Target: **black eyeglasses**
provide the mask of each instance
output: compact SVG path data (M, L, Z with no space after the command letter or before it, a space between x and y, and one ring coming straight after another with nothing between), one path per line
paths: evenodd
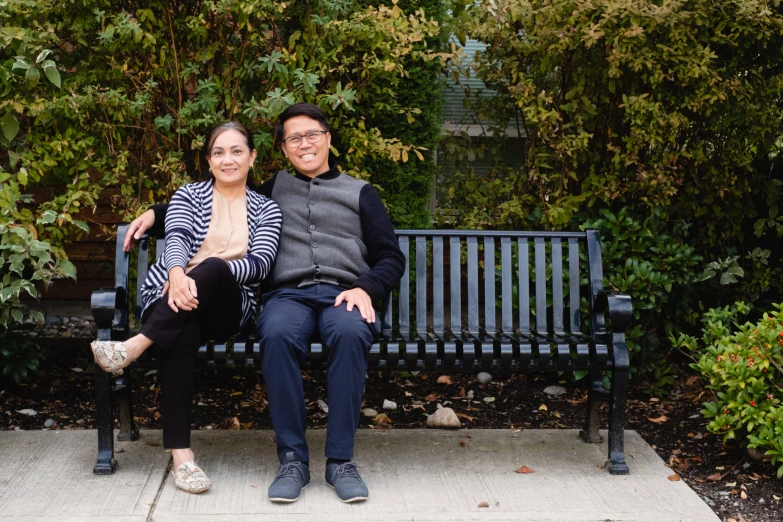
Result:
M328 131L311 131L302 136L292 136L282 141L287 146L291 146L296 147L301 146L302 140L306 138L309 143L314 144L320 142L323 137Z

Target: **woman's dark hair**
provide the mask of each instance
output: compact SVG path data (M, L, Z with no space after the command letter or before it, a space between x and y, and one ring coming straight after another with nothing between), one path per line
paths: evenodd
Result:
M217 125L210 130L204 145L204 153L208 159L211 155L211 151L218 136L228 130L235 130L244 136L247 145L250 152L256 149L255 148L251 134L245 126L240 123L233 121L228 121ZM206 172L206 179L209 180L214 181L214 175L209 171ZM247 181L248 186L254 186L250 176L248 176Z
M227 130L235 130L244 136L249 150L250 151L254 150L255 146L251 135L247 128L240 123L233 121L228 121L217 125L209 132L204 148L204 153L208 159L211 155L211 150L218 136Z
M282 146L285 137L284 124L289 119L298 116L306 116L318 122L323 131L330 132L330 125L326 113L319 107L313 104L307 103L297 103L285 109L280 115L275 126L274 131L275 144Z

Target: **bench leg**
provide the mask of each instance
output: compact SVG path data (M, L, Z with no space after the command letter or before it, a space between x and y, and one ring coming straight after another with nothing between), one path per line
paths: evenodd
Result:
M626 422L626 403L629 385L629 358L627 350L624 339L615 339L614 346L614 363L611 396L609 407L610 412L609 423L608 451L609 455L609 472L613 475L626 475L630 472L625 460L624 447L624 430Z
M134 441L139 439L139 432L135 424L133 413L132 388L132 380L130 368L127 368L122 376L116 379L115 390L118 404L120 429L116 439L119 441Z
M105 372L95 362L94 381L96 400L96 424L98 435L98 454L96 464L92 472L97 475L108 475L114 473L118 465L114 457L114 452L112 402L111 375Z
M600 371L591 371L586 414L584 429L580 431L579 437L585 442L590 443L598 443L602 442L602 438L599 433L600 423L600 409L603 399L601 392L603 387Z

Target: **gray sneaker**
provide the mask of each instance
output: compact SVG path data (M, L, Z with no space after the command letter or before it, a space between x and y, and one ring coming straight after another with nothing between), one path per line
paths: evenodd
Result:
M340 464L327 464L326 469L326 479L327 485L333 488L339 498L342 502L349 503L367 500L368 496L368 489L358 472L356 464L352 462L347 462Z
M298 461L289 461L281 464L274 480L268 490L268 498L274 502L293 502L299 499L301 492L310 482L310 472L308 466Z

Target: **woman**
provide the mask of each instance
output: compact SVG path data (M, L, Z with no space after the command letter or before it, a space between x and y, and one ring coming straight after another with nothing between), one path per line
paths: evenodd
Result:
M239 123L229 122L218 125L210 132L205 148L212 180L185 185L173 195L165 221L166 246L162 258L150 270L141 291L144 306L140 333L124 342L98 341L91 343L95 359L104 371L118 374L154 343L160 348L160 376L163 410L163 442L165 448L171 449L176 487L197 494L209 488L212 483L195 463L190 443L195 356L198 346L205 340L222 341L239 330L254 317L257 307L255 296L259 283L269 272L276 254L282 218L277 203L247 188L248 173L257 155L249 132Z

